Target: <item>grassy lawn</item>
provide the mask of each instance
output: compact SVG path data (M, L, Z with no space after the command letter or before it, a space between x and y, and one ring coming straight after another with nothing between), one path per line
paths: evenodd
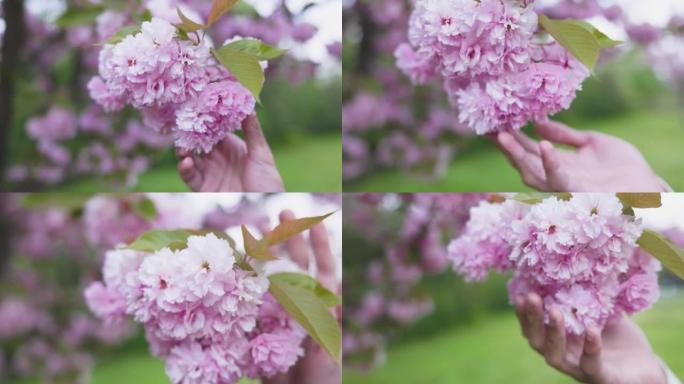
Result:
M275 158L279 169L283 177L288 192L330 192L341 191L342 186L341 177L342 160L341 155L341 138L338 134L312 137L289 144L273 148ZM134 191L165 192L182 192L189 191L178 175L175 166L166 163L155 167L140 177L140 181ZM60 188L62 192L95 192L111 190L111 186L92 178L67 185Z
M356 182L344 184L345 191L390 191L417 192L460 191L464 192L477 191L506 192L528 190L523 185L518 175L498 150L483 139L473 144L480 150L467 152L457 156L449 168L445 178L435 181L429 181L409 175L398 170L382 171ZM596 130L623 138L639 148L656 172L662 177L676 190L684 190L684 153L681 149L684 145L684 123L675 108L662 111L644 111L611 119L578 124L576 128Z
M142 349L126 354L117 354L114 358L97 361L92 377L91 384L114 384L133 383L156 384L169 384L170 382L164 371L164 365L162 361L150 355L146 349ZM258 382L247 380L243 380L238 384L257 384ZM21 384L37 384L40 382L35 380L33 381L24 382Z
M449 330L427 340L398 345L388 350L387 364L368 375L347 370L342 381L346 384L386 384L395 383L418 384L464 383L475 384L524 383L562 384L575 382L564 377L545 365L543 359L530 349L520 333L514 314L504 314L483 321L476 325ZM681 331L684 320L684 300L662 300L651 310L639 315L636 319L650 339L655 350L679 377L684 377L684 362L681 358L681 347L684 343L684 335Z

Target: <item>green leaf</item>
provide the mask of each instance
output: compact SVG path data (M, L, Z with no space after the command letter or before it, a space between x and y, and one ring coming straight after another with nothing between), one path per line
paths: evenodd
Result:
M226 45L234 49L249 54L256 57L260 60L270 60L278 57L284 54L287 51L264 43L258 39L248 38L246 39L236 40Z
M597 40L601 48L612 48L619 45L625 42L613 40L595 27L591 24L585 21L581 20L566 20L567 22L572 23L576 23L588 30L592 33Z
M152 230L144 233L125 248L142 252L155 252L164 248L169 248L173 250L177 250L184 249L187 245L187 239L194 234L189 230Z
M657 208L662 206L661 193L617 193L616 195L620 200L624 206L628 206L634 208Z
M283 281L278 275L269 276L270 284L269 291L274 297L295 320L307 331L309 335L333 357L339 364L341 360L341 331L338 323L323 302L309 289Z
M592 26L587 23L581 22L574 20L557 20L551 19L540 13L539 18L539 22L543 29L547 31L557 42L569 51L592 72L599 58L601 49L617 45L619 42L612 40Z
M239 0L214 0L208 18L208 26L211 26L217 21L226 13L230 11L235 5Z
M258 240L249 232L247 228L243 225L241 228L243 237L244 247L247 254L252 257L259 260L274 260L277 258L272 255L270 251L268 242L266 238Z
M265 236L269 245L274 245L283 242L296 235L308 229L321 222L336 212L332 212L322 216L301 218L288 221L281 223Z
M301 273L284 272L276 274L270 276L271 279L276 279L288 284L301 287L309 290L328 307L334 307L341 304L341 300L339 296L326 288L317 280L308 275Z
M197 23L185 15L180 8L177 8L177 13L182 23L175 25L186 33L196 32L196 31L204 29L205 27L204 25Z
M187 241L190 236L203 236L212 233L218 237L229 242L234 249L235 241L223 232L210 230L196 230L180 229L178 230L151 230L146 232L141 235L134 241L124 248L142 252L155 252L166 247L172 250L179 250L187 248Z
M113 35L106 41L102 44L116 44L122 41L126 37L130 35L136 34L140 32L141 28L140 26L127 26L123 27Z
M265 79L264 72L256 56L246 53L228 46L225 46L213 51L215 57L240 83L252 93L256 100L260 102L260 95Z
M513 196L512 199L522 203L530 205L534 205L539 203L548 198L554 196L561 200L566 201L573 197L571 193L549 193L533 192L528 193L519 193Z
M671 271L680 278L684 279L684 251L674 244L660 233L646 229L637 241L638 245L644 250L660 261Z
M87 7L73 7L69 9L56 20L55 23L58 27L67 28L92 24L96 21L97 17L105 10L100 6L89 6Z
M85 204L92 196L92 194L86 193L31 193L24 195L22 201L22 207L30 209L59 208L68 210L72 210L82 208Z
M156 207L153 201L146 197L141 200L133 202L132 208L135 213L144 218L149 220L153 219L157 216L157 212Z

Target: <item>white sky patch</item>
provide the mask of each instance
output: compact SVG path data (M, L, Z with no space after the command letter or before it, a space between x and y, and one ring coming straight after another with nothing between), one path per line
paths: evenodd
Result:
M341 64L331 57L327 50L327 44L342 41L342 0L287 0L286 5L291 12L297 16L297 21L310 23L316 27L317 31L316 35L304 44L292 43L294 45L284 48L291 48L290 54L298 58L311 60L322 65L321 73L325 75L339 76L342 72ZM261 16L268 16L277 8L278 0L243 0L252 6ZM309 4L313 4L306 11L302 13L303 8Z
M674 227L684 229L684 194L678 194L670 193L662 195L662 205L660 208L644 209L635 209L636 216L642 218L645 226L651 228L658 230L663 230Z

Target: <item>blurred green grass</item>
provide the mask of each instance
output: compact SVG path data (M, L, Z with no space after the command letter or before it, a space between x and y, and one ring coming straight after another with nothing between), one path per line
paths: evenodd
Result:
M530 189L523 185L518 174L508 163L502 154L484 138L477 138L469 146L470 150L456 155L444 178L437 180L427 180L399 170L380 171L357 182L345 183L344 191L421 192L477 192L481 191L498 192L525 191ZM596 130L622 138L633 144L640 150L656 172L676 190L684 190L684 173L682 169L684 162L684 123L679 111L673 107L632 112L620 116L573 124L576 128Z
M96 361L95 367L90 384L126 384L133 383L156 384L169 384L169 380L164 371L164 365L162 361L150 355L147 349L138 348L125 354L119 353L109 358L105 358L101 361ZM242 380L237 384L257 384L257 381L249 380ZM21 384L39 384L38 380L22 382Z
M342 185L340 176L342 167L341 148L341 136L329 134L304 137L291 143L277 146L273 148L275 160L283 178L288 192L330 192L341 191ZM175 167L171 161L166 161L162 164L153 167L141 176L138 184L132 191L188 192L188 188L179 177ZM59 187L59 192L97 192L111 188L105 181L94 178L89 178Z
M426 339L407 342L389 348L386 365L367 374L345 369L343 384L383 384L387 383L424 384L460 383L479 384L520 383L567 384L575 382L556 372L545 364L543 359L532 350L520 334L518 322L513 313L509 311L505 314L491 316L471 325L451 329ZM670 367L679 378L684 377L684 362L681 358L681 348L684 338L681 328L684 323L684 298L663 299L650 310L638 315L635 319L646 333L656 352Z

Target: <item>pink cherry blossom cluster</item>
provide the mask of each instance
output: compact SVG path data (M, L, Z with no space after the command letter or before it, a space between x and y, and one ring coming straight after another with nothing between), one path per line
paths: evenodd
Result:
M656 272L660 270L660 264L654 258L637 248L636 241L642 233L641 221L623 213L623 207L617 196L605 194L574 194L568 201L552 196L534 205L528 205L512 200L501 203L484 202L471 210L471 217L464 232L449 244L449 257L455 270L470 281L484 280L489 270L514 271L508 286L511 299L534 292L542 297L546 314L555 307L564 315L567 332L580 336L589 327L602 328L608 321L624 313L631 314L645 309L657 300L659 291Z
M451 104L459 109L459 121L478 134L520 129L531 120L539 120L568 108L590 72L555 42L548 43L536 38L537 15L532 8L533 1L502 0L418 0L415 5L409 24L408 43L400 45L395 52L398 67L409 76L415 84L424 84L440 73Z
M230 133L240 128L242 121L254 111L256 99L211 57L210 48L207 44L179 39L176 27L166 20L155 18L148 22L144 22L139 33L128 36L115 45L106 45L100 53L99 76L94 77L88 85L91 97L109 112L118 111L128 104L141 111L146 125L160 132L174 133L177 147L198 152L209 152L211 148Z
M265 276L238 268L234 254L228 242L212 234L189 237L187 249L175 250L165 248L151 254L122 249L107 252L103 272L103 282L95 282L85 290L87 304L97 316L109 322L117 322L129 315L137 322L143 324L151 351L166 362L166 371L173 383L236 383L241 377L261 378L287 371L304 353L302 345L306 333L267 292L269 283Z

